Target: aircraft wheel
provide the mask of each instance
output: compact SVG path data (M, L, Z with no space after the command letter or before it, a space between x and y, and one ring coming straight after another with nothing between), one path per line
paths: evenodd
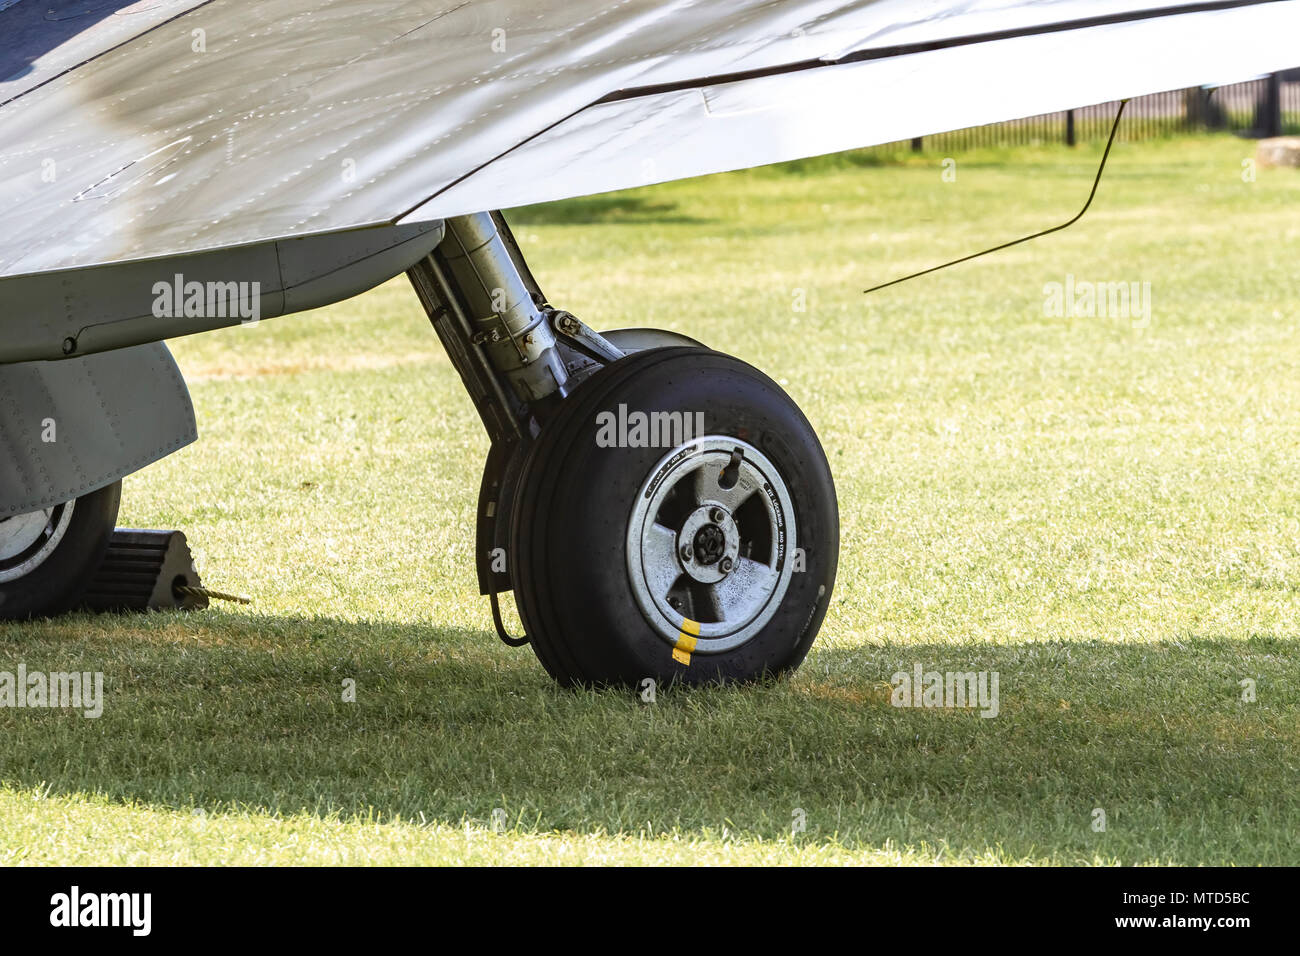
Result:
M101 563L114 530L120 502L121 486L120 480L94 492L44 510L0 518L0 620L56 614L69 609L75 604Z
M801 664L820 626L831 596L838 559L838 515L834 487L826 457L807 418L773 380L740 360L705 348L669 347L634 353L586 379L543 428L524 462L512 513L510 547L516 603L532 646L546 670L564 685L612 684L741 682L788 673Z

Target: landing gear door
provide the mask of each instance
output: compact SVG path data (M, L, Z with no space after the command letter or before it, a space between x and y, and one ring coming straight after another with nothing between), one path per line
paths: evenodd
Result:
M61 361L0 364L0 516L30 512L68 501L108 485L196 440L194 411L184 379L165 344L155 343Z

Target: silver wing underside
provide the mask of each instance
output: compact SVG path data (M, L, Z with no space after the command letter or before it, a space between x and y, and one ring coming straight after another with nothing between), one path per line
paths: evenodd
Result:
M180 255L372 226L412 223L796 158L1167 89L1240 79L1296 65L1299 0L1187 4L1162 0L464 0L443 1L151 0L130 4L85 0L0 2L0 277Z

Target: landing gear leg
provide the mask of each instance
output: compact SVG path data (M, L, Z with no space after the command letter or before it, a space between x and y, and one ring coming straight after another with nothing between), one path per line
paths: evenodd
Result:
M597 334L576 318L547 304L499 213L448 219L445 242L410 272L411 281L475 403L492 443L480 493L477 549L479 588L490 596L513 589L528 638L544 668L562 684L637 684L645 679L691 683L750 681L791 672L805 657L829 605L838 557L838 512L828 462L807 419L777 384L750 365L671 333L643 329Z

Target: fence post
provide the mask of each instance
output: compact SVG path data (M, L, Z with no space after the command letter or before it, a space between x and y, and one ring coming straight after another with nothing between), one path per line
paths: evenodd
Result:
M911 140L911 148L913 152L922 152L922 137L916 137Z
M1185 126L1192 130L1204 129L1209 130L1225 129L1228 125L1228 114L1219 101L1222 97L1219 87L1209 88L1191 87L1183 91Z
M1066 112L1066 126L1065 133L1067 145L1072 147L1076 145L1075 111L1072 109Z
M1268 75L1266 82L1264 113L1262 125L1262 135L1266 137L1276 137L1282 135L1281 76L1278 72Z

